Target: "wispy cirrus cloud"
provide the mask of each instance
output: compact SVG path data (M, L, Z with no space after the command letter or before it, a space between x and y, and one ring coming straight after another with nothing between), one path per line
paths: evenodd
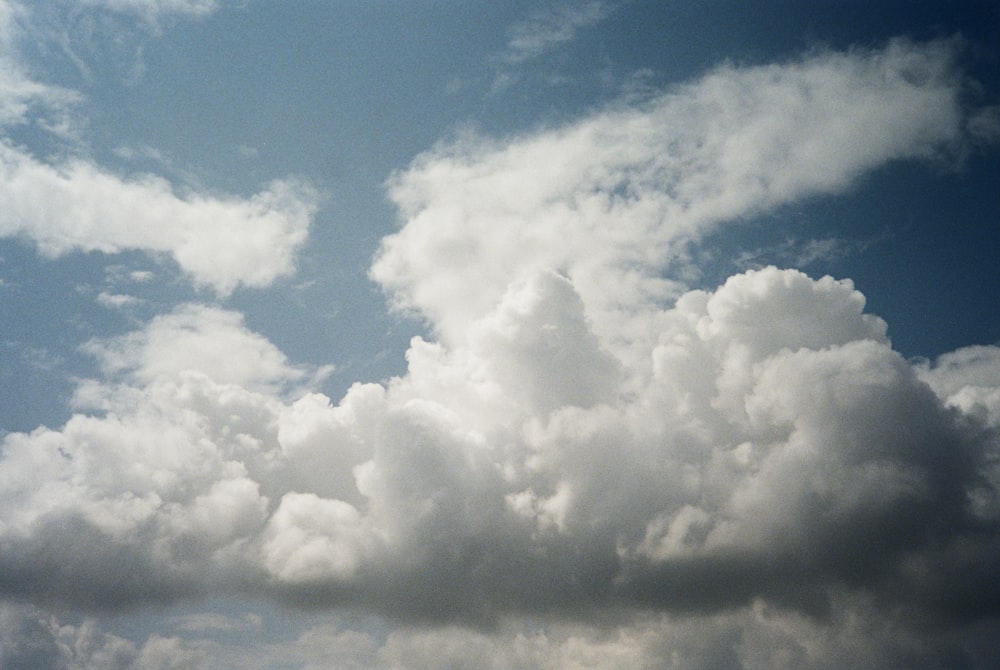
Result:
M211 13L217 9L219 5L218 0L85 0L80 4L96 7L104 8L119 12L135 14L143 18L154 22L158 19L171 16L203 16Z
M613 9L605 2L594 1L578 5L565 5L538 12L529 19L516 24L509 29L509 39L506 49L498 58L507 64L518 64L537 57L548 51L572 40L578 32L604 19Z
M65 88L37 81L30 76L21 57L20 44L26 37L24 26L30 19L30 12L22 5L5 0L0 3L0 130L32 121L48 129L64 132L69 124L68 118L74 106L81 98L80 93Z
M276 181L251 198L221 197L193 192L178 194L167 180L149 174L124 179L82 158L55 164L40 161L13 146L0 142L0 172L4 181L0 189L0 236L20 236L34 243L42 254L50 258L77 251L98 251L111 254L126 250L168 253L195 282L227 295L238 286L262 287L294 270L295 253L307 238L309 226L319 203L317 191L304 182L293 180Z
M593 1L588 3L559 5L537 11L528 19L514 24L508 31L508 41L504 49L495 56L496 69L492 86L494 93L505 89L518 79L521 69L529 62L537 59L573 41L580 32L600 22L613 12L614 6L602 1Z

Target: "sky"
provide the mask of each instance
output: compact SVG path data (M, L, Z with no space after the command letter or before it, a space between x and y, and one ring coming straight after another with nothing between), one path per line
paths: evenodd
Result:
M993 668L1000 664L1000 313L1000 7L991 2L724 0L542 2L169 0L0 0L0 667L135 670L252 669L663 668L676 669Z

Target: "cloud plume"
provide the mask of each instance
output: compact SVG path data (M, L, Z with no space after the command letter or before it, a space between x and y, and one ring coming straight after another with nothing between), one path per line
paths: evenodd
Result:
M956 42L917 44L899 40L879 51L821 52L790 63L742 68L726 65L640 105L609 109L564 127L544 130L500 143L469 136L426 153L389 181L389 192L406 225L384 240L371 272L397 306L417 312L449 343L494 305L510 284L540 269L554 268L572 278L599 330L650 301L677 296L677 286L663 279L663 271L683 261L684 242L698 239L721 224L812 195L842 191L865 172L896 159L929 157L963 142L962 80L955 68Z

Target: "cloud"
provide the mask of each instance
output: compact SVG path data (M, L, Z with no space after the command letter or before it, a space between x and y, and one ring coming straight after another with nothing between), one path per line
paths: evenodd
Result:
M2 604L0 608L0 663L2 667L16 670L31 668L47 668L71 670L77 668L106 668L110 670L123 670L134 667L132 663L136 656L135 646L127 640L100 631L95 621L90 619L78 626L60 624L54 617L47 616L31 607Z
M319 204L319 193L310 185L293 177L274 181L250 197L216 194L190 189L180 192L164 178L149 174L120 177L84 157L41 159L0 133L0 236L30 240L43 255L51 258L75 251L113 253L130 250L169 255L194 282L226 296L239 286L262 287L295 270L295 255L308 236L308 229ZM24 30L32 18L25 6L0 1L0 130L34 123L62 142L75 136L82 121L73 109L83 97L75 91L35 81L21 64L20 43L35 32ZM209 2L125 2L102 3L116 9L134 9L152 17L170 13L205 13L215 5Z
M20 56L19 43L26 37L23 25L28 19L29 13L22 5L4 0L0 5L0 128L7 128L25 123L31 118L44 128L59 132L67 132L70 123L68 119L71 110L80 101L80 94L62 87L41 83L30 77Z
M148 175L126 180L80 158L56 165L45 164L6 143L0 141L0 236L20 236L32 241L43 255L52 258L74 251L98 251L109 254L130 250L169 254L196 283L209 286L221 294L228 294L238 286L261 287L294 270L295 254L307 238L309 226L318 205L318 195L311 186L296 180L277 180L250 198L216 196L193 192L179 195L165 179Z
M230 311L193 304L177 307L172 313L156 317L142 330L117 338L91 341L83 347L101 362L106 375L124 374L143 383L150 383L160 379L169 379L188 372L203 374L220 383L238 384L242 387L272 389L302 378L305 373L290 366L282 352L264 338L245 329L241 315Z
M635 109L611 109L575 124L502 143L473 139L427 153L389 183L405 227L386 240L371 272L400 305L420 312L434 329L431 339L413 338L406 373L381 384L354 384L338 402L316 392L294 397L291 387L311 376L230 310L186 304L123 336L91 340L83 349L97 359L104 377L80 383L74 416L60 428L5 435L0 458L0 594L36 605L96 612L205 596L264 597L293 606L348 609L396 622L384 638L343 627L317 627L275 652L317 666L342 657L344 667L574 667L901 667L959 662L986 667L997 655L976 640L996 632L1000 551L998 348L963 349L930 362L909 362L892 349L886 322L865 311L865 298L850 281L768 266L736 275L710 290L690 290L669 273L684 259L677 247L735 219L817 193L837 192L890 159L931 157L963 142L960 76L952 69L953 43L894 43L882 51L823 53L779 66L720 69ZM196 668L219 650L182 637L153 637L126 649L136 667L157 667L173 656ZM3 625L51 640L33 615L17 614ZM119 188L168 193L162 182L111 182ZM92 168L77 166L51 178L72 181Z
M509 64L518 64L537 57L543 53L572 40L577 32L602 20L611 11L604 2L589 2L576 6L563 6L544 12L538 12L529 20L514 25L509 32L509 40L506 50L499 59Z
M612 374L615 362L583 318L581 301L567 278L546 272L517 287L472 329L467 346L450 348L416 339L409 352L409 373L386 386L356 384L336 406L317 393L290 403L273 394L279 385L302 374L230 312L191 306L155 320L131 335L88 346L121 382L84 385L77 401L101 413L75 416L60 430L7 435L0 470L3 590L12 595L98 607L164 600L243 585L291 602L370 608L388 617L491 621L521 612L570 612L587 620L602 608L709 614L764 603L809 616L830 616L836 604L866 593L879 607L902 607L945 622L992 603L993 590L971 588L977 575L998 566L992 548L997 520L996 483L989 471L998 440L980 421L951 409L889 345L884 322L863 312L864 298L847 282L767 268L733 277L713 292L691 291L661 313L658 340L629 377ZM978 571L966 575L946 567L956 551ZM965 383L982 382L982 366L966 361ZM128 581L107 568L128 563Z
M562 621L532 626L510 620L492 631L472 630L459 626L398 628L383 635L353 629L347 622L322 623L287 641L267 641L259 637L233 642L197 638L189 628L182 637L151 636L138 644L101 632L94 619L87 619L79 625L67 625L26 608L8 608L0 618L0 639L12 643L3 647L10 667L169 669L262 670L273 667L298 667L308 670L333 667L355 669L378 667L435 670L450 668L542 668L547 669L625 667L641 669L706 670L767 667L776 670L853 667L909 668L918 658L923 668L990 667L998 660L995 652L972 628L948 637L928 637L909 630L904 612L872 617L843 602L832 618L835 625L758 605L743 611L677 619L647 614L625 625L596 626ZM26 648L35 648L34 657L25 654Z
M106 291L102 291L95 297L98 304L110 309L119 309L141 303L141 299L131 295L111 293Z
M788 63L748 67L723 66L643 104L610 108L570 124L499 142L469 135L424 154L390 180L387 188L405 223L399 232L386 238L370 273L398 307L419 313L447 343L457 341L470 323L497 304L509 284L543 268L557 268L573 281L601 333L615 328L623 316L649 301L676 297L680 287L664 279L683 262L685 245L720 226L810 195L841 192L864 173L897 159L933 157L963 142L962 79L954 67L957 44L951 40L921 45L897 39L881 50L815 53Z
M155 23L157 19L173 15L188 16L201 16L213 13L219 4L216 0L84 0L82 4L124 13L133 13Z

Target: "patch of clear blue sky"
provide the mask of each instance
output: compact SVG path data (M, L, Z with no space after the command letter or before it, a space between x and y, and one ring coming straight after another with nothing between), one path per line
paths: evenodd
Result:
M327 194L296 274L265 290L241 290L221 304L245 312L248 324L271 338L295 362L338 365L325 390L336 398L351 382L383 379L402 370L406 342L421 326L389 315L366 271L379 240L397 226L396 214L385 199L383 181L414 157L463 126L500 136L572 119L641 86L657 89L695 76L721 62L755 63L787 58L814 47L875 46L896 35L925 39L961 34L969 43L966 67L995 99L1000 79L1000 10L995 2L638 1L618 3L600 23L580 29L573 40L515 65L502 59L512 26L560 4L529 2L298 1L227 3L207 18L163 22L157 35L111 13L67 10L64 3L39 3L38 20L67 28L63 42L39 42L32 50L32 72L42 80L81 91L82 151L123 174L146 171L220 191L248 194L275 178L299 174ZM713 239L718 253L776 246L789 237L843 238L851 251L834 259L815 261L806 271L852 277L869 299L869 309L887 319L894 342L904 354L932 356L958 346L1000 341L1000 319L994 297L1000 283L997 261L1000 163L995 153L972 156L960 171L910 164L889 167L863 180L849 195L800 202ZM19 240L0 243L2 369L0 373L0 429L11 431L64 422L74 377L94 373L78 346L91 337L123 332L181 301L217 299L191 288L167 263L138 254L76 254L45 261ZM128 293L147 301L121 313L101 307L92 298L102 290ZM153 270L156 281L131 285L108 267ZM717 256L703 276L708 286L738 268ZM16 138L42 156L53 149L50 139L26 131Z

